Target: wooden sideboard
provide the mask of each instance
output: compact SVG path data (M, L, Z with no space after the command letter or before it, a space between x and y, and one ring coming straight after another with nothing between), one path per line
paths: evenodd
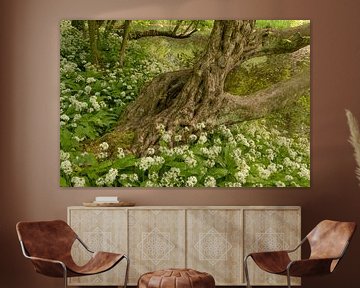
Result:
M301 241L301 208L297 206L167 206L107 207L91 208L81 207L68 207L68 223L92 250L110 251L128 254L130 259L129 285L136 285L140 275L146 272L167 268L182 268L186 267L210 273L214 276L217 285L246 285L243 270L243 257L251 252L294 248ZM121 263L117 267L105 273L92 276L70 278L69 285L122 285L126 263ZM286 285L286 277L265 273L255 266L253 262L249 261L250 280L253 285ZM75 242L72 252L74 259L79 263L83 263L88 260L88 254ZM300 280L296 277L291 281L296 285L300 285ZM300 258L300 249L294 254L294 258Z

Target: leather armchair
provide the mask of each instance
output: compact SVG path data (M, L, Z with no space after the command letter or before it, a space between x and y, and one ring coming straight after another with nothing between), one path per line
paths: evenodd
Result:
M317 225L301 242L298 246L291 250L279 251L272 251L252 253L248 254L244 260L244 269L247 286L249 288L251 287L249 277L247 262L249 258L252 258L259 268L267 272L287 276L288 287L291 288L291 276L300 277L320 275L328 274L332 273L345 253L356 228L356 223L352 222L341 222L328 220L324 220ZM291 260L289 254L295 251L303 245L307 241L309 242L311 253L309 259Z
M125 259L127 263L125 275L124 288L126 288L128 276L129 260L125 254L121 254L106 252L95 252L91 251L66 222L58 219L53 221L27 222L21 222L17 223L16 228L22 251L24 256L31 260L36 272L47 276L64 278L64 287L67 288L67 277L74 277L91 275L101 273L109 270L116 266L121 260ZM82 245L91 255L90 259L84 266L78 266L74 261L71 255L71 247L75 241L79 241Z

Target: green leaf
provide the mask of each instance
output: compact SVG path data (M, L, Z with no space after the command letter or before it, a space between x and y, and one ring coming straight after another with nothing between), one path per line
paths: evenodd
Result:
M115 160L112 166L117 169L123 169L134 166L137 161L137 160L134 155L128 155L124 157L119 159Z
M60 177L60 187L69 187L69 185L67 183L66 179L62 177Z
M75 158L72 162L72 163L77 165L80 166L93 166L97 165L98 162L95 156L91 153L87 153L85 154L81 154L76 157Z
M60 148L65 151L69 151L73 148L75 148L75 150L78 146L78 142L74 139L73 134L69 130L65 128L61 128L60 131Z
M203 176L207 173L207 169L206 168L201 166L198 166L194 168L187 168L186 170L182 170L180 174L180 176L188 177L190 176ZM198 178L200 177L196 177Z
M229 174L229 171L227 169L223 168L212 168L208 170L208 175L212 176L216 179L222 178Z
M224 167L227 167L232 168L236 167L236 164L232 155L233 149L233 148L228 145L224 147L223 152L224 150L224 154L225 162L224 164L223 162L222 164L219 160L218 162L223 165L220 166ZM227 164L224 166L225 163Z
M76 127L75 131L75 135L79 137L80 138L85 137L94 140L98 135L95 129L88 124L83 122Z

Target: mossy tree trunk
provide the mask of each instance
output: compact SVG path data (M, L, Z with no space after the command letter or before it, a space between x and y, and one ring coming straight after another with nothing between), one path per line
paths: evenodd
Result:
M124 31L121 44L119 56L119 60L120 66L123 66L124 64L125 58L125 54L126 46L128 41L130 29L131 20L125 20L124 27Z
M169 130L174 130L184 126L192 127L199 122L205 122L209 128L222 124L233 124L243 121L263 117L272 112L291 104L309 88L309 73L305 73L266 89L244 97L235 96L224 92L224 85L227 74L237 65L251 57L273 53L285 53L294 51L309 44L309 37L310 29L305 29L306 33L297 36L299 32L284 30L278 33L268 30L255 31L255 21L218 20L214 22L214 26L211 33L206 51L201 59L194 65L193 69L166 73L159 76L146 86L136 100L128 107L119 123L118 132L122 133L128 131L134 132L133 152L141 154L149 147L157 143L159 136L156 130L157 124L162 124ZM282 37L290 38L295 35L297 39L296 46L288 45L290 40L286 41Z
M90 44L91 60L92 64L96 65L98 66L100 62L100 56L98 48L98 25L97 20L87 20L88 24L89 40Z

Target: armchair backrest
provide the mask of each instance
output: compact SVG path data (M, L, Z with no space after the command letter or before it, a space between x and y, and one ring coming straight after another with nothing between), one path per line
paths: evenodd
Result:
M36 257L61 260L70 256L72 246L77 236L67 223L61 220L55 220L53 221L25 222L17 222L16 228L19 240L22 241L27 253L31 256Z
M322 221L306 236L309 242L311 250L310 258L337 258L342 256L346 249L355 231L356 227L356 222L342 222L327 220ZM335 265L332 269L336 267L337 261Z

